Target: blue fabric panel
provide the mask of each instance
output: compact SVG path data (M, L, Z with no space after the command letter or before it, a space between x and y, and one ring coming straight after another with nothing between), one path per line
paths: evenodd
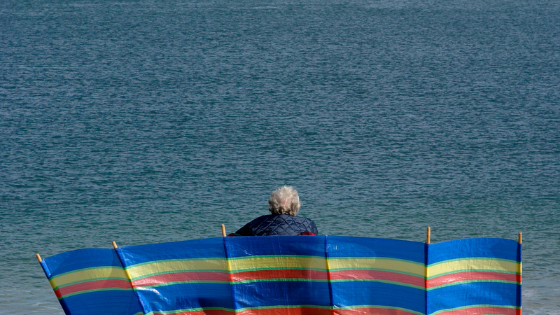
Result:
M306 305L329 306L331 305L329 293L329 287L327 282L288 281L276 281L274 282L257 282L242 284L238 284L234 285L234 291L236 294L236 308L255 307L279 305Z
M50 276L56 276L67 272L94 267L107 266L122 267L120 260L113 249L79 249L81 250L70 251L43 259L46 265L51 274Z
M136 291L141 302L147 312L156 311L170 311L182 309L217 307L234 309L231 287L230 283L182 283L148 288L138 288ZM118 250L127 268L141 263L156 262L160 260L187 259L220 258L225 260L224 238L213 238L212 239L196 240L158 244L121 247Z
M428 264L431 264L447 260L453 259L473 257L483 257L505 259L515 261L518 259L518 245L517 241L504 239L492 238L474 238L472 239L462 239L449 241L440 243L430 244L429 247Z
M331 283L335 307L349 307L357 305L373 305L391 307L398 307L422 313L425 313L425 290L392 284L378 282L362 281L354 281L352 282L335 282Z
M66 297L60 300L60 302L66 314L79 315L104 315L108 314L121 315L130 315L141 313L142 309L134 292L131 288L130 290L109 290L84 293ZM116 253L113 249L82 249L64 253L44 259L43 263L50 272L51 277L60 275L68 272L81 270L85 268L102 267L114 267L123 268Z
M146 312L157 311L169 311L183 309L218 307L232 309L234 308L231 292L231 286L228 284L204 283L188 283L151 288L139 289L136 291L140 298L142 299Z
M246 283L233 285L233 293L235 297L235 305L236 309L252 307L283 305L310 305L327 306L331 305L328 282L304 281L269 281ZM325 236L269 236L265 237L239 237L225 238L228 258L265 255L290 255L313 256L325 258Z
M444 287L428 291L428 298L427 309L428 315L441 310L474 305L514 306L518 305L517 294L518 285L507 283L478 282L464 284Z
M330 258L343 257L385 257L412 261L425 264L425 256L424 243L398 240L373 238L346 237L334 236L328 236L328 255Z
M117 248L127 267L137 264L159 260L181 259L204 258L225 258L223 238L215 238L174 242L155 244L132 246L125 246Z
M72 296L65 298L60 301L67 315L105 315L109 314L114 315L128 315L143 314L141 307L136 296L132 290L128 291L120 291L112 290L110 291L102 291L86 293Z
M325 257L325 236L268 236L266 237L230 237L226 238L226 243L228 258L241 257L259 255L291 255L314 256Z

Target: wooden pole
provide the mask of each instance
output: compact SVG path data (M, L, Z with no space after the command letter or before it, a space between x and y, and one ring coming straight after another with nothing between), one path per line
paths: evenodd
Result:
M40 255L39 254L38 252L36 255L37 260L41 263L42 261L42 259Z
M119 248L118 247L115 241L112 241L112 245L114 248L115 249Z
M221 224L222 236L225 237L226 237L226 233L225 226L224 224Z
M522 277L521 276L522 270L522 266L520 261L517 267L518 277ZM522 243L522 232L518 232L518 244L521 245ZM520 307L516 309L516 315L522 315L522 310L521 305L518 306ZM521 286L519 286L518 291L518 298L522 297L521 296ZM520 278L517 280L521 282L520 279ZM518 250L521 251L520 247Z
M431 238L431 229L428 225L427 230L427 234L426 243L429 244L430 244Z

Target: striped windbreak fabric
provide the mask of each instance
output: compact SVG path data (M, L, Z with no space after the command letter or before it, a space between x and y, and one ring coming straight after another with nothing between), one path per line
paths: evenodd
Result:
M66 314L95 315L120 314L124 315L219 314L261 315L384 314L396 315L419 314L521 314L521 246L514 241L502 239L465 239L433 244L386 239L329 236L281 236L277 237L241 237L217 238L158 244L120 247L116 249L86 249L65 253L44 259L42 266Z

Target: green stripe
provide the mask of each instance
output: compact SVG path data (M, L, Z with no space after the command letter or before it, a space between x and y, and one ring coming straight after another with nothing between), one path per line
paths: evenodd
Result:
M434 312L433 312L428 315L434 315L439 314L444 312L448 312L465 309L473 308L490 307L497 308L516 309L521 309L521 307L505 305L488 305L480 304L478 305L473 305L465 306L454 308L441 310Z
M490 282L495 283L517 284L519 284L519 283L515 281L495 280L464 280L466 281L461 281L445 284L439 286L428 288L427 289L428 291L436 289L438 289L451 286L460 285L470 283L486 283Z
M453 262L457 261L476 260L491 260L507 262L520 264L519 263L521 262L515 260L511 260L498 258L482 257L469 257L465 258L461 258L446 260L435 263L429 264L428 267L430 267L445 263Z

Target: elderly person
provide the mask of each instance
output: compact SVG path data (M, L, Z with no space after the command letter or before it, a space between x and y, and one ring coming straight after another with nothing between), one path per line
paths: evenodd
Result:
M284 236L309 235L318 234L317 228L312 220L302 217L295 217L301 205L297 191L288 186L284 186L272 192L269 201L269 210L272 214L259 217L248 223L236 232L235 235L242 236Z

